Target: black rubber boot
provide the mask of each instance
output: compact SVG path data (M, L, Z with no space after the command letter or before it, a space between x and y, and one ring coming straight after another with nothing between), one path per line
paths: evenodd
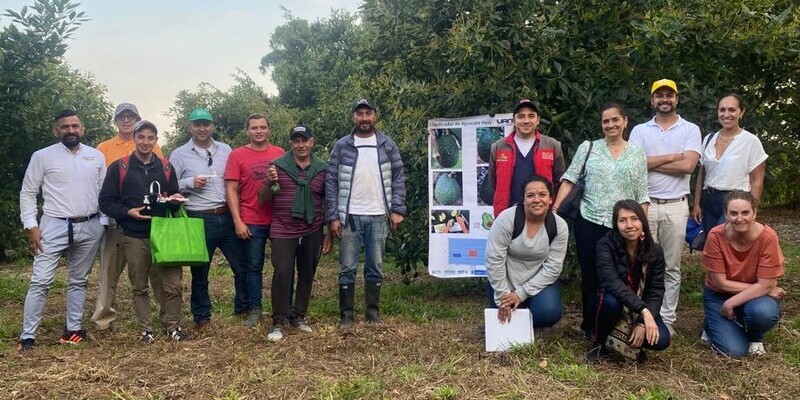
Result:
M354 293L355 287L353 283L349 285L339 285L339 292L340 326L349 326L353 325L355 321L354 316Z
M368 323L376 324L381 322L379 307L381 283L377 282L365 282L365 315Z

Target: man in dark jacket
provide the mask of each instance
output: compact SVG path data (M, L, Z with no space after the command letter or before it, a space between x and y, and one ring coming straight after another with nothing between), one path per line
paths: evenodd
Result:
M100 211L116 220L124 231L123 252L128 263L133 295L134 310L141 329L140 341L152 344L154 337L150 317L150 302L148 292L148 272L155 267L152 263L149 238L151 221L151 215L165 215L169 208L158 199L166 196L175 201L181 200L177 179L173 176L171 163L152 153L157 141L157 129L153 123L144 120L136 123L133 135L135 150L130 156L121 158L110 165L99 196ZM163 321L168 337L176 341L186 340L189 336L179 327L182 305L182 267L163 267L158 271L162 279L162 293L164 312Z
M371 324L380 322L379 309L380 288L383 278L382 263L389 227L396 229L403 220L406 211L404 167L397 144L389 137L375 128L377 110L366 98L355 103L351 110L354 127L351 133L336 142L330 156L326 179L326 217L333 235L341 238L339 285L340 326L346 326L354 323L354 286L361 245L365 247L365 262L364 267L366 318Z
M523 99L517 102L513 112L515 129L508 137L500 139L492 145L489 165L489 182L494 192L493 203L495 217L507 208L523 201L522 185L536 174L545 177L552 185L554 189L553 194L558 193L558 187L561 177L566 169L565 163L560 142L553 138L542 134L537 128L540 121L540 113L538 105L527 99Z

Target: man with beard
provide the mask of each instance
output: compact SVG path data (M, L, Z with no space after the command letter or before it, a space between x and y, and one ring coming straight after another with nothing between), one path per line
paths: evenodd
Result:
M98 291L94 313L90 319L98 331L109 331L113 329L113 325L117 312L112 306L114 299L119 278L126 266L127 262L122 251L123 233L116 220L110 218L101 243L100 271L98 283ZM100 143L97 148L105 157L106 167L120 158L131 155L135 149L133 138L133 129L136 122L140 121L141 117L136 106L130 103L121 103L115 108L114 122L118 130L117 136ZM150 276L151 285L154 289L154 296L161 305L161 284L158 271L154 269ZM160 148L156 143L153 152L159 157L164 157Z
M326 179L326 216L330 230L334 236L341 238L340 251L339 296L340 326L348 326L354 324L354 287L361 245L365 248L364 278L365 282L365 315L368 323L379 323L380 286L383 280L382 263L389 226L396 230L406 214L404 166L397 144L385 134L375 129L377 110L367 99L361 99L355 103L351 110L352 120L355 125L350 134L337 141L331 152Z
M61 255L67 255L67 290L66 323L60 344L76 344L87 340L86 332L81 328L88 278L104 230L98 218L98 196L106 171L103 153L79 142L85 130L74 110L64 110L55 116L54 132L60 142L35 152L32 156L24 177L20 194L20 207L21 219L30 241L30 251L34 257L32 274L24 305L22 331L18 348L21 353L33 350L36 331L42 319L49 289L55 278L56 271ZM41 221L37 223L37 194L41 191L44 202Z
M648 191L651 201L648 213L648 221L652 236L662 246L665 256L666 266L664 298L660 314L671 335L676 335L673 326L675 322L681 279L680 264L687 221L689 216L687 197L690 192L690 177L699 159L701 152L701 135L698 126L681 118L676 112L679 97L676 83L668 79L662 79L653 83L651 89L651 105L657 114L650 120L634 127L631 133L629 143L641 147L647 156L648 178Z
M185 144L171 152L170 161L174 167L181 191L189 200L186 206L189 216L204 219L205 237L209 256L212 258L217 248L221 250L233 271L235 292L234 299L234 313L242 313L246 311L247 304L244 271L244 241L236 236L233 220L226 203L225 184L223 178L231 149L229 145L213 140L214 125L211 113L206 108L196 108L189 115L189 130L192 138ZM212 306L209 294L208 281L210 264L191 266L192 283L191 288L191 310L194 317L196 330L204 330L210 323Z
M507 137L498 140L492 145L489 165L489 181L494 193L493 201L494 215L498 216L502 211L509 207L523 202L523 185L534 176L538 175L546 178L554 188L553 193L557 193L560 179L565 171L565 162L560 142L551 137L544 135L537 129L540 121L540 113L538 105L527 99L522 99L517 102L513 111L514 123L514 131Z

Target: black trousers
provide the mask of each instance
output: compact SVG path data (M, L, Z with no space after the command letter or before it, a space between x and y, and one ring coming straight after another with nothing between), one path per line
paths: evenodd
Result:
M315 272L321 256L323 237L323 231L322 228L305 236L297 238L271 238L271 259L274 270L271 287L272 314L273 324L284 324L287 319L303 318L307 315ZM296 290L292 290L295 272L295 266L297 271ZM294 307L290 311L292 291L295 293Z
M578 259L581 271L582 321L580 326L583 331L589 333L594 332L595 328L595 313L596 309L593 304L599 288L596 263L596 243L612 229L586 220L580 214L574 223L574 232Z

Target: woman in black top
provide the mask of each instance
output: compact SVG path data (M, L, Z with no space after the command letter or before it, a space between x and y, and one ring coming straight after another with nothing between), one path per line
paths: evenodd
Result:
M664 283L665 263L663 251L654 241L650 231L646 215L640 204L633 200L620 200L613 206L613 229L597 243L596 264L599 284L602 290L597 297L597 317L594 335L595 343L587 355L588 361L596 361L607 353L604 344L610 332L623 316L623 306L636 315L635 326L630 335L630 347L663 350L671 344L669 331L659 315L664 293Z

